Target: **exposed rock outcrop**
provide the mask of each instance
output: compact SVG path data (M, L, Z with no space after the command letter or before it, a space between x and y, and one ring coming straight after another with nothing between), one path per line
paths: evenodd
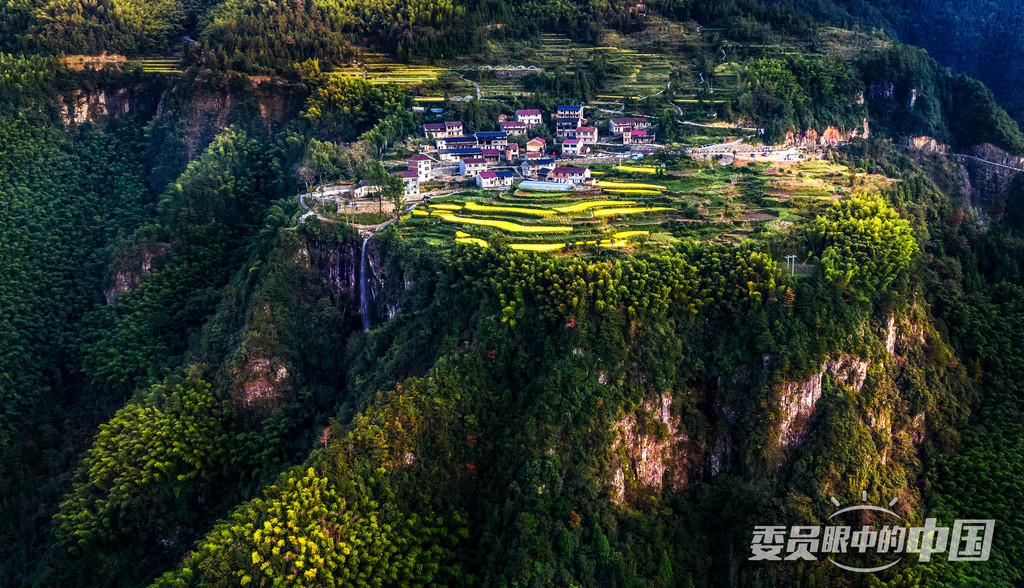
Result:
M815 147L819 148L840 146L855 138L861 138L866 139L870 137L870 128L868 120L864 119L862 128L849 130L844 133L834 126L830 126L820 133L813 128L796 134L792 133L787 133L785 144L792 147Z
M165 258L170 248L170 243L146 243L133 248L121 257L120 261L113 261L108 271L109 287L105 289L104 293L107 304L113 304L119 295L137 289L145 277L151 274L154 264Z
M648 399L635 411L624 416L617 424L616 429L619 433L612 449L624 458L613 471L611 484L617 501L622 502L625 497L625 467L641 485L660 491L666 483L670 488L679 488L687 483L687 457L684 445L689 439L681 430L679 417L671 415L672 394L667 391L658 398Z
M783 448L800 444L805 440L808 430L809 419L822 395L822 379L826 373L832 374L838 384L849 386L859 393L863 386L871 363L843 354L838 359L825 361L818 372L807 380L799 382L786 382L781 385L778 394L782 420L779 431L779 445Z

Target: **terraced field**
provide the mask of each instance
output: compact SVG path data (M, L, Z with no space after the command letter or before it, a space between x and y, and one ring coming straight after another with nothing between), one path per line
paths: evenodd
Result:
M852 175L849 169L824 162L810 162L781 168L753 165L744 168L722 167L700 167L681 161L666 161L664 169L657 165L617 166L609 164L592 166L599 180L596 186L569 193L514 190L503 192L468 191L429 201L401 222L399 230L440 247L450 247L457 243L490 246L507 245L515 249L563 255L595 253L603 249L628 249L638 247L663 247L678 240L691 239L737 244L746 239L760 239L814 217L819 209L851 190L849 184L852 177L858 192L875 192L889 182L880 176Z
M130 66L141 66L143 71L147 73L153 73L175 75L182 74L180 59L140 59L128 61Z
M439 67L420 65L412 65L389 62L372 62L356 66L341 68L337 68L329 73L334 76L362 79L374 84L396 84L406 86L419 86L436 80L447 71Z

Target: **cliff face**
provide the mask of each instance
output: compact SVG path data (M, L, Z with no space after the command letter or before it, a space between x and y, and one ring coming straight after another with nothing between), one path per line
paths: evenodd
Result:
M926 434L925 414L900 415L905 402L899 385L887 375L893 367L906 364L905 356L922 353L926 346L926 327L909 320L883 317L874 344L883 354L870 359L840 352L825 360L817 371L804 380L774 379L768 393L769 401L758 408L750 406L749 400L755 396L758 377L754 370L738 371L730 377L684 393L700 396L701 418L687 422L705 423L697 428L683 424L681 415L673 413L673 392L647 397L635 410L625 413L616 425L612 447L613 461L604 482L615 502L628 506L632 492L681 491L723 473L749 471L774 472L798 455L819 421L819 407L825 391L825 379L863 400L853 425L875 440L875 453L869 457L882 467L896 461L903 463L913 459ZM744 438L743 420L753 417L757 430L767 431L763 458L752 457ZM766 355L758 369L772 371L774 359Z
M112 262L108 274L108 287L104 292L105 298L108 305L113 304L117 297L123 293L135 290L141 283L152 272L155 265L165 258L170 248L170 243L142 243L124 252L120 252L119 259Z
M974 206L995 208L998 213L1015 178L1024 168L1024 157L1017 157L991 144L986 143L968 148L960 160L971 201Z
M361 241L354 237L338 242L330 242L318 239L310 240L304 254L314 266L316 274L337 292L351 295L352 307L349 313L353 320L360 320L359 313L363 305L362 294L365 290L371 325L375 325L393 318L401 311L401 296L410 286L405 276L392 264L387 262L381 241L377 239L370 239L366 244L366 271L364 277L362 259L363 247ZM360 285L365 278L365 289Z
M820 133L813 128L799 133L787 133L785 144L791 147L838 147L856 138L868 139L871 133L868 119L864 118L862 128L848 130L844 132L833 126L828 127Z

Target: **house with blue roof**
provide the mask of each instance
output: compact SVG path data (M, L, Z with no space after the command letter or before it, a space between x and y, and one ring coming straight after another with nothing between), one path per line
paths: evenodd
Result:
M475 134L475 138L479 146L489 148L503 148L507 146L508 142L508 134L503 131L498 131L496 132L478 132Z
M511 171L504 170L496 171L489 170L479 173L476 177L476 182L478 186L484 189L506 189L512 186L516 179L516 174Z

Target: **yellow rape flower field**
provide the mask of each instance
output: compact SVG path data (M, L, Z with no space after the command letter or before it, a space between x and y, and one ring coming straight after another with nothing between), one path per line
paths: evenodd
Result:
M558 212L568 214L580 212L594 208L606 206L623 206L634 205L635 201L621 200L591 200L568 206L553 208Z
M644 183L618 182L612 181L607 181L599 180L595 185L602 188L623 189L640 189L657 190L662 191L667 189L665 185L660 185Z
M666 211L672 210L671 208L659 207L651 207L647 208L615 208L603 209L594 211L594 217L600 217L645 213L649 212Z
M637 189L605 189L604 191L609 194L617 194L628 195L632 194L641 195L657 195L661 193L661 192L657 190Z
M508 246L513 249L518 251L549 252L559 250L565 247L565 243L552 243L550 244L512 244Z
M465 205L465 211L496 212L502 212L542 216L552 216L556 213L552 210L515 207L482 205L474 202L467 202Z
M450 214L434 214L447 222L483 226L488 226L504 230L515 233L567 233L572 231L572 227L566 226L521 225L521 224L505 221L482 219L478 219Z

